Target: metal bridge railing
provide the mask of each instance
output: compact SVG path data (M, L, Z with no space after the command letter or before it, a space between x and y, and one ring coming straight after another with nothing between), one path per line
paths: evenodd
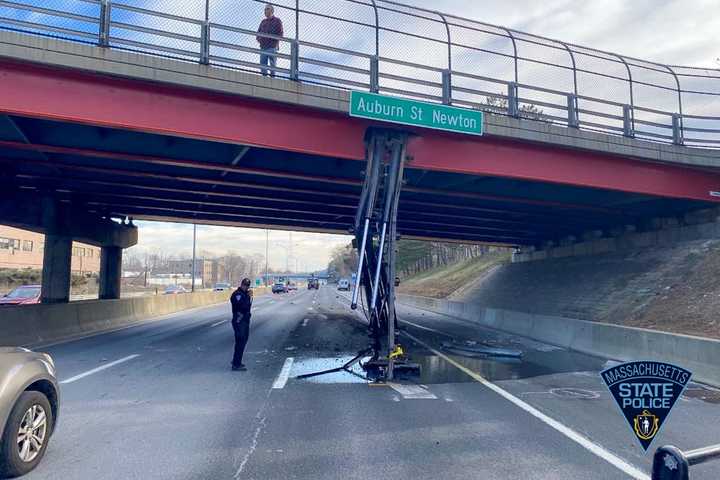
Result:
M673 446L665 446L657 449L653 461L652 480L689 480L690 467L710 461L720 459L720 445L716 445L684 452Z
M275 0L271 2L285 26L284 36L276 37L280 46L275 67L261 67L255 38L265 2L260 0L160 2L147 0L0 0L0 28L129 50L227 68L258 71L264 68L291 80L388 94L476 109L526 119L659 142L707 148L720 148L720 70L669 66L602 51L416 7L411 7L389 0Z

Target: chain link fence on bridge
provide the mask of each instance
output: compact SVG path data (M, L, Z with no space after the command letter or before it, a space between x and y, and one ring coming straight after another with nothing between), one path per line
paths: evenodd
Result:
M269 68L280 77L343 88L370 91L478 109L567 126L654 141L720 149L720 70L664 65L581 46L386 0L276 0L269 2L284 25L283 35L278 37L277 65ZM16 30L222 67L258 72L261 68L257 32L267 2L259 0L0 0L0 28Z

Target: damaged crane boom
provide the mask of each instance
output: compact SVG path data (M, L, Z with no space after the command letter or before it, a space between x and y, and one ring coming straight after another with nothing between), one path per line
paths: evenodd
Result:
M403 180L404 163L406 154L407 134L393 130L371 129L366 136L367 165L364 184L355 220L354 235L359 257L355 283L352 294L351 309L357 309L361 289L363 289L367 303L370 336L372 340L371 347L373 354L372 362L378 362L382 349L382 338L387 333L387 365L385 371L387 379L392 379L395 359L391 354L396 348L395 275L398 206Z

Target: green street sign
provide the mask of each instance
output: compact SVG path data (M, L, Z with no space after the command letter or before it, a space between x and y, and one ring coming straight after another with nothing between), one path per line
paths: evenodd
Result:
M375 94L363 92L351 91L350 113L351 116L440 130L473 135L483 135L483 112L478 110L472 110Z

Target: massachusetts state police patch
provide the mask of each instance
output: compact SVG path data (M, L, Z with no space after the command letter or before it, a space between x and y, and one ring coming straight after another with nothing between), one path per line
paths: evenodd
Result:
M631 429L645 451L649 448L678 399L683 392L691 378L691 372L677 366L661 362L647 361L640 361L621 364L602 371L601 375L625 417Z

